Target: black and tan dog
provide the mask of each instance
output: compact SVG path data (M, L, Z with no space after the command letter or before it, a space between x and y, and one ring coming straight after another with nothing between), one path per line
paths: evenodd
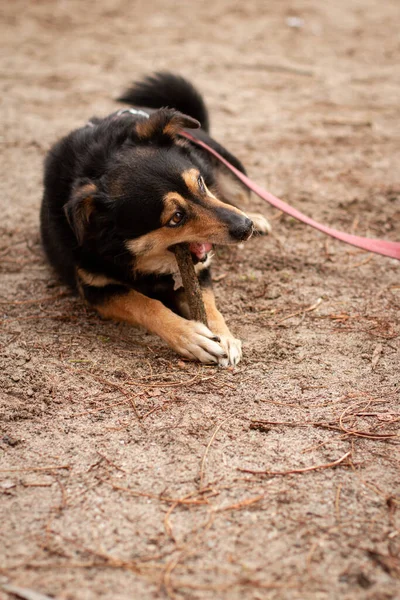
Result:
M183 128L196 129L194 135L205 141L244 173L241 163L208 135L209 124L207 112L202 98L192 85L182 78L163 72L136 84L119 100L140 108L122 110L102 119L95 118L57 143L51 150L46 160L41 221L42 240L49 260L63 279L74 288L103 316L141 326L157 334L182 356L224 366L237 364L241 357L241 342L233 337L216 307L212 290L210 270L212 244L233 244L247 240L253 232L253 221L233 205L247 193L227 170L204 151L179 135ZM184 290L180 283L173 246L182 242L189 242L203 294L209 326L189 320ZM257 229L266 232L269 224L257 215Z

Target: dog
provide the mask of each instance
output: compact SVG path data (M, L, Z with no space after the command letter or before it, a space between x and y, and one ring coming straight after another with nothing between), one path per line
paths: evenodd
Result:
M118 100L134 107L122 109L104 118L94 118L56 143L45 159L44 192L41 210L41 236L47 258L60 277L104 317L140 326L157 335L179 354L188 359L225 366L237 365L242 356L241 342L232 335L215 303L210 270L212 245L238 244L249 239L255 228L263 234L269 231L269 223L258 214L252 219L235 205L249 195L242 184L221 164L204 150L180 135L182 129L191 129L194 136L206 142L244 174L245 169L239 160L209 136L209 117L203 98L193 85L182 77L169 73L157 73L134 84ZM189 243L207 314L208 326L191 320L173 249L175 244Z

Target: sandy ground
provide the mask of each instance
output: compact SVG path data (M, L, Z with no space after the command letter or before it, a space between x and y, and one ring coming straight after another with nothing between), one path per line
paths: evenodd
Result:
M211 110L213 134L238 155L258 182L324 223L364 235L400 240L399 95L398 0L281 1L213 2L99 0L95 3L70 0L2 1L2 79L0 297L1 336L0 357L0 583L21 586L61 600L124 599L353 599L386 600L399 598L399 414L400 300L399 263L337 243L254 200L254 206L271 219L274 234L250 241L243 249L219 250L215 265L216 295L231 327L244 341L244 360L235 371L184 363L154 337L124 325L103 321L62 287L45 263L38 234L43 156L54 141L95 114L104 115L116 109L114 99L128 81L156 69L176 70L192 79L205 94ZM278 472L255 475L240 469ZM3 588L1 600L12 598Z

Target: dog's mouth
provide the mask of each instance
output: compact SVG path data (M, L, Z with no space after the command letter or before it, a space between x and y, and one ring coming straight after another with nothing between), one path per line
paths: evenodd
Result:
M189 244L189 249L193 256L200 262L204 262L207 258L208 253L209 253L212 248L212 244L210 243L201 243L195 242Z

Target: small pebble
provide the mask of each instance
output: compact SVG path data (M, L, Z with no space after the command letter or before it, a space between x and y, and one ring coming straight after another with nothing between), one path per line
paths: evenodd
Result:
M18 439L8 435L4 435L2 439L3 443L4 443L12 447L16 446L17 445L22 441Z
M294 16L289 16L288 18L287 16L286 23L287 25L292 28L302 28L304 25L304 20L298 17Z

